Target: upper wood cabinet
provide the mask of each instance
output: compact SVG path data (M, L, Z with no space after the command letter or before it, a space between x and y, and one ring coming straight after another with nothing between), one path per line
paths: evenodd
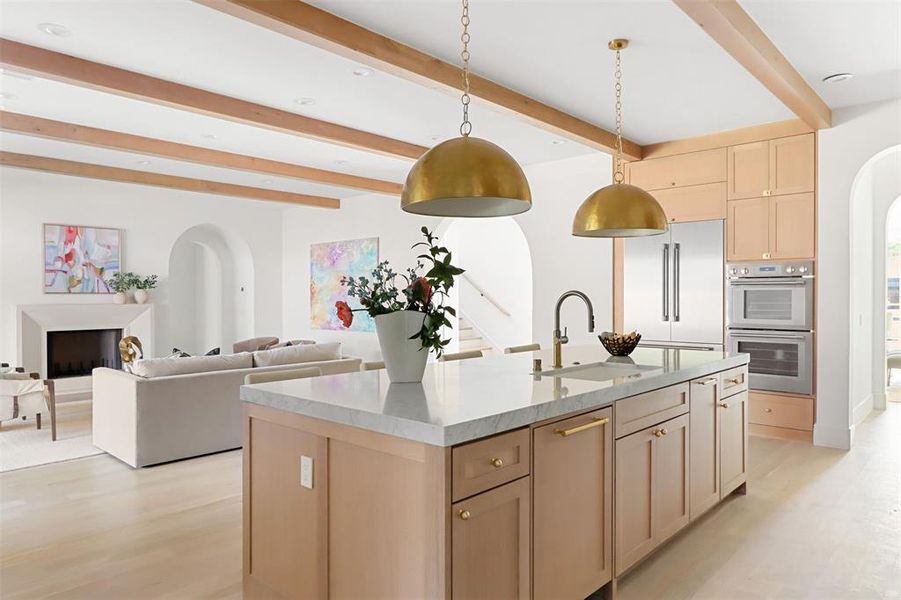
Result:
M612 579L613 561L612 552L613 434L612 409L607 408L535 428L533 442L534 461L533 472L533 591L535 600L559 598L586 598Z
M727 261L754 260L815 258L815 202L813 193L797 194L732 200L727 203Z
M715 375L693 380L690 387L690 428L691 432L690 455L690 519L694 520L720 501L721 496L720 489L720 443L721 439L719 423L720 409L719 377Z
M626 167L627 182L646 190L657 190L675 187L690 186L726 181L726 148L716 149L628 163Z
M452 598L463 600L480 599L488 600L498 598L528 600L531 596L530 550L531 546L530 482L527 476L452 505Z
M807 192L813 192L815 185L815 146L814 133L744 144L728 148L727 157L727 176L728 188L727 195L729 200Z
M620 575L661 543L689 523L689 413L682 415L616 440L615 473L615 537L616 575Z
M711 220L720 220L726 218L726 186L724 182L656 190L651 193L664 210L669 223Z
M750 260L757 260L769 258L770 250L770 198L764 197L757 197L727 202L727 260L731 261Z

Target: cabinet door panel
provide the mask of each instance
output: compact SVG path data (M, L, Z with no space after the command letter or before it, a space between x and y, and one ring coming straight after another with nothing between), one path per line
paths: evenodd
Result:
M654 529L655 545L658 545L686 526L689 522L689 414L662 423L658 428L665 433L656 440L654 473L655 503Z
M720 501L720 459L719 410L718 404L719 396L719 379L718 374L691 381L690 390L690 519L695 519Z
M530 596L530 499L529 478L525 477L452 505L452 579L453 597L457 599L492 600L499 598L528 600Z
M793 194L813 191L815 183L815 152L814 133L772 140L769 147L769 186L772 195Z
M716 183L657 190L651 193L663 209L670 223L712 220L721 220L726 218L726 183Z
M815 251L815 202L813 193L798 194L771 197L770 218L770 245L772 258L779 259L813 258Z
M615 515L615 537L616 575L621 574L653 549L655 545L653 525L653 494L655 435L648 429L617 440L616 444L615 491L616 502Z
M744 391L719 402L720 408L719 413L721 437L721 496L725 497L746 481L748 462L748 392Z
M327 550L328 546L327 477L327 440L323 437L255 418L250 421L249 432L250 438L244 453L249 453L249 492L245 498L249 505L249 553L249 576L285 597L323 598L328 596ZM299 480L301 456L311 457L313 467L312 489L302 486Z
M758 197L766 195L766 191L769 187L769 141L761 141L728 148L727 159L728 173L727 177L728 187L727 196L729 200Z
M759 260L763 258L767 258L770 252L770 199L765 197L728 201L727 212L727 259L731 261L740 260Z
M534 598L586 598L612 579L612 469L613 441L612 409L608 408L543 426L534 430L533 505ZM558 432L592 423L603 423L565 437Z
M627 169L630 183L646 190L653 190L721 182L726 180L725 150L721 148L629 163Z

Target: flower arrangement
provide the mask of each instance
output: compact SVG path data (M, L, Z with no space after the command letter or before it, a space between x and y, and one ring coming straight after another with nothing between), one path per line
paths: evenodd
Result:
M348 296L358 299L362 308L353 309L344 301L336 302L337 315L346 328L351 326L354 312L363 310L373 317L400 311L416 311L424 314L421 330L408 339L419 339L422 348L434 350L439 357L450 340L441 338L441 327L453 327L447 316L457 316L453 307L443 305L447 295L454 284L454 278L465 271L451 263L451 252L445 247L438 245L438 239L424 226L420 231L426 240L414 244L412 248L424 247L423 253L418 255L415 267L406 269L406 273L396 273L387 260L382 262L371 272L371 277L345 277L340 281L347 289Z

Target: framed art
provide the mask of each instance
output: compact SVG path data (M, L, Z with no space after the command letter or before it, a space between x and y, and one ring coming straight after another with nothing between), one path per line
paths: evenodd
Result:
M343 276L368 276L377 267L379 252L378 238L361 239L311 244L310 249L310 277L311 329L347 330L337 317L335 303L340 300L346 301L354 309L361 307L356 299L347 297L345 288L340 282ZM349 331L375 332L375 324L372 318L364 312L357 312Z
M105 280L121 269L121 233L119 229L75 225L53 224L43 224L43 293L82 294L108 294L112 292Z

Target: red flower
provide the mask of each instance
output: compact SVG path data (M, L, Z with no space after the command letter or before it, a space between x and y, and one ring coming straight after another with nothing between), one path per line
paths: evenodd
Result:
M411 283L410 288L415 299L420 301L424 305L429 305L433 294L432 286L425 277L419 277Z
M335 304L337 311L337 315L338 317L346 328L350 327L353 321L353 314L351 309L347 302L343 301L337 301Z

